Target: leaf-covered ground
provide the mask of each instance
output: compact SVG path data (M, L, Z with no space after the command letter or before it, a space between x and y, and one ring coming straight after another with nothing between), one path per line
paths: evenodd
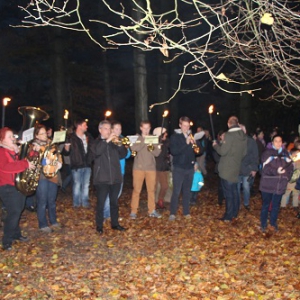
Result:
M161 220L147 217L146 192L142 192L140 211L136 220L130 220L131 175L129 162L125 182L125 188L120 200L120 223L129 230L125 232L117 232L110 229L110 223L104 225L104 235L100 236L95 232L94 213L96 199L92 188L91 193L92 209L72 209L71 196L59 192L57 203L58 219L64 228L51 234L39 233L35 213L24 211L21 223L24 234L31 238L29 243L14 243L12 251L0 251L0 299L7 299L221 299L300 299L300 249L299 236L300 220L295 218L296 212L289 208L281 211L279 217L279 232L273 233L270 229L265 235L259 231L259 219L261 200L259 193L251 199L251 208L250 212L242 208L236 223L223 223L217 219L223 215L224 207L217 207L217 177L211 173L200 193L197 206L191 208L192 220L184 219L180 208L176 221L168 221L169 214L168 210L163 210Z

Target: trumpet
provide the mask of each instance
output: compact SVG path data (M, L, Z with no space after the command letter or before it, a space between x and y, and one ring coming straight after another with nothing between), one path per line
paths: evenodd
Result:
M121 137L117 137L112 140L112 141L115 145L120 146L125 145L123 146L128 146L130 145L130 141L128 137L124 137L120 138Z
M197 145L193 135L192 134L191 132L189 135L189 136L192 142L192 147L195 153L195 154L199 154L200 152L200 147Z

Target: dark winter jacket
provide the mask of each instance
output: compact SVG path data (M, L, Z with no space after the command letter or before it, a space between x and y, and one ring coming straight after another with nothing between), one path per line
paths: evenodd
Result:
M248 136L247 137L247 151L246 155L243 159L241 165L240 175L243 176L249 176L251 172L252 171L256 171L258 170L259 160L258 148L255 140L252 138Z
M288 153L284 148L281 152L272 148L273 149L267 149L262 153L262 157L261 161L263 166L262 171L259 189L260 191L274 194L280 195L284 194L287 186L287 184L291 177L294 168ZM279 166L285 168L285 173L281 174L278 173Z
M156 170L162 172L168 171L170 170L169 159L169 139L167 138L166 140L162 141L161 149L161 153L156 157L155 156L156 162Z
M181 131L177 130L176 130L174 134L171 135L170 140L170 151L173 158L172 162L174 167L180 168L183 169L192 169L194 168L195 158L195 153L193 149L191 144L186 144L186 139L184 135Z
M84 146L82 140L77 136L75 132L70 135L70 136L67 142L71 143L70 150L71 151L67 151L63 148L62 155L70 156L70 161L71 169L75 169L75 170L88 167L91 167L91 145L94 140L92 136L88 133L85 133L87 141L88 146L87 153L85 153Z
M221 157L218 166L218 171L221 178L230 182L238 182L238 178L240 171L242 159L246 155L247 151L247 137L238 125L237 127L233 127L228 130L224 135L224 139L220 145L218 144L214 145L214 148Z
M111 142L107 143L106 140L100 139L102 138L98 138L91 144L91 150L92 156L94 160L93 171L93 184L96 185L102 183L107 184L111 184L122 183L123 177L121 171L120 159L126 158L127 153L127 149L123 146L118 146Z

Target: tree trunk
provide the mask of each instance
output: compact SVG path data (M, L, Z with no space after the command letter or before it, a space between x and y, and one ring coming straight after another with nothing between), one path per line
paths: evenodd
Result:
M64 109L68 109L72 106L67 100L67 89L66 72L65 67L66 69L65 49L63 33L62 34L63 29L59 28L54 28L54 36L51 44L52 46L51 64L52 72L52 97L54 125L53 131L58 130L59 126L64 124L63 115L64 117Z

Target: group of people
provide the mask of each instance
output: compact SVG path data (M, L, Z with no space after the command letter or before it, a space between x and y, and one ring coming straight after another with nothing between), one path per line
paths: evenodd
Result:
M191 219L190 206L196 203L200 189L203 185L203 176L200 170L205 168L205 148L202 138L196 140L190 131L190 119L182 116L179 120L179 126L169 138L166 128L158 127L152 131L158 138L158 143L148 143L146 138L151 132L151 125L149 121L142 121L136 141L128 143L122 135L122 127L119 122L101 121L98 126L99 136L95 139L89 134L87 122L83 119L79 119L74 122L74 129L57 153L55 175L49 178L41 171L36 192L38 225L41 232L48 233L61 227L56 218L56 202L59 170L63 164L62 157L68 157L72 181L72 199L74 208L90 208L89 191L91 173L96 192L97 200L95 217L96 229L99 234L103 234L103 222L110 217L112 230L125 231L124 227L119 224L119 211L118 200L122 192L125 172L125 160L132 155L134 159L132 175L133 179L130 218L135 220L138 216L140 195L145 181L147 192L148 216L152 218L162 218L158 210L165 208L164 199L169 188L169 175L171 170L172 178L172 191L169 220L176 220L181 194L184 219ZM241 125L236 116L231 116L228 121L228 131L218 133L218 139L212 143L215 154L217 170L220 180L218 191L220 205L225 198L225 212L221 220L225 222L233 221L238 215L241 203L241 184L243 188L244 208L249 209L250 191L255 175L260 172L260 190L262 194L261 227L262 231L266 231L268 216L270 211L270 225L277 231L277 218L282 196L290 190L286 189L294 170L295 161L283 146L282 137L277 134L272 137L271 145L258 146L262 142L258 133L255 139L247 135L245 126ZM12 130L4 126L0 131L0 196L7 213L4 223L4 231L2 241L3 249L10 250L14 240L27 241L28 239L21 234L19 223L26 197L15 187L15 177L18 173L37 168L29 159L18 159L19 148ZM40 155L52 142L47 136L46 127L39 124L34 127L34 139L30 145L29 156ZM41 165L47 164L47 158L42 158ZM296 188L294 184L290 189Z

